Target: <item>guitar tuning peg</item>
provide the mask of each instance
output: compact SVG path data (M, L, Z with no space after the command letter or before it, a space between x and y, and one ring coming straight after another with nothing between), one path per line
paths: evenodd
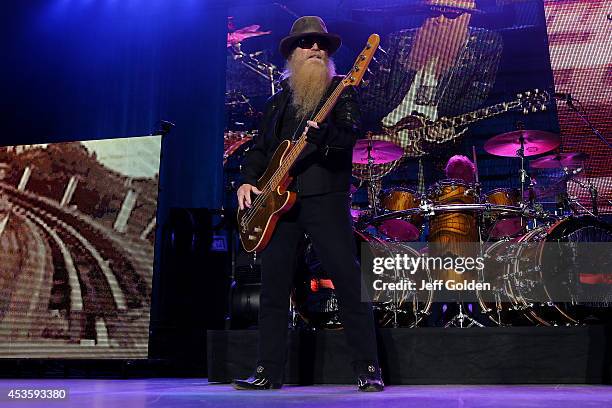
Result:
M374 57L372 57L372 61L378 64L380 62Z
M378 46L378 50L384 54L387 55L387 53L382 47Z
M368 68L366 68L366 72L373 75L373 72Z
M362 87L368 87L370 81L368 80L363 80L361 81Z

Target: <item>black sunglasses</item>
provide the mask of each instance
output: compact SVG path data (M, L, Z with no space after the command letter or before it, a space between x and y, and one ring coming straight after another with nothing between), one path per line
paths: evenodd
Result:
M453 20L459 17L465 13L457 11L439 10L434 9L429 11L429 17L434 18L436 18L442 15L446 18L452 20Z
M329 51L329 41L323 37L317 36L308 36L300 38L297 42L297 47L304 49L311 49L316 42L319 49L325 51Z

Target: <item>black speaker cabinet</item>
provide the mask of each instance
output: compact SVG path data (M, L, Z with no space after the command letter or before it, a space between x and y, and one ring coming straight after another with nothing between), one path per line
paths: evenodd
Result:
M218 249L218 245L213 246L214 239L218 233L215 229L219 217L216 212L208 209L174 208L170 212L167 222L163 225L161 251L159 258L159 267L154 278L149 347L149 358L169 360L179 371L196 375L205 374L206 366L206 329L223 329L227 312L229 288L229 252Z

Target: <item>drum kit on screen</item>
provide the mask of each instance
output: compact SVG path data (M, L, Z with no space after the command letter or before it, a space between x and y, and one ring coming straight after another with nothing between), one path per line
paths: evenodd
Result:
M556 134L534 130L518 130L491 137L484 145L485 152L500 157L515 158L521 162L517 176L521 188L498 188L484 192L479 181L476 158L474 150L475 182L453 179L439 180L421 194L404 187L381 189L381 180L402 160L403 150L391 142L367 139L358 141L353 152L354 175L368 185L368 209L352 209L357 242L365 242L379 249L387 245L390 258L394 257L398 246L415 258L428 251L447 252L456 256L470 252L483 257L486 268L473 276L477 281L490 283L491 289L487 293L475 291L472 301L447 302L437 298L436 291L399 293L401 298L378 304L374 298L375 308L388 326L412 326L432 324L428 317L436 307L456 310L443 319L442 325L465 327L476 325L565 325L608 320L608 304L612 299L612 292L607 285L601 285L599 303L580 300L580 286L594 273L592 260L586 252L575 251L571 257L572 267L563 268L549 259L569 256L562 247L551 252L551 243L579 243L612 242L612 228L597 218L596 193L590 210L564 195L569 212L545 211L542 200L561 191L561 185L575 180L588 156L583 153L550 153L560 147L560 137ZM561 169L564 175L555 188L542 189L526 172L526 162L530 156L549 154L530 161L530 169ZM453 279L461 276L447 269L420 271L412 279L431 281ZM395 271L395 279L401 280L405 278L401 271ZM593 187L578 183L593 193ZM419 252L417 243L425 244ZM477 249L467 249L472 243Z

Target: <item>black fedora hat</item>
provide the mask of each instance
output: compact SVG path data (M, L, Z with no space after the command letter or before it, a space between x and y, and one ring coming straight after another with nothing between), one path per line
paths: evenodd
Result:
M341 46L341 38L337 34L329 33L323 20L317 16L304 16L299 18L294 22L289 35L281 40L279 46L279 50L285 59L287 60L297 41L301 38L309 36L316 36L325 38L329 41L328 54L331 55Z

